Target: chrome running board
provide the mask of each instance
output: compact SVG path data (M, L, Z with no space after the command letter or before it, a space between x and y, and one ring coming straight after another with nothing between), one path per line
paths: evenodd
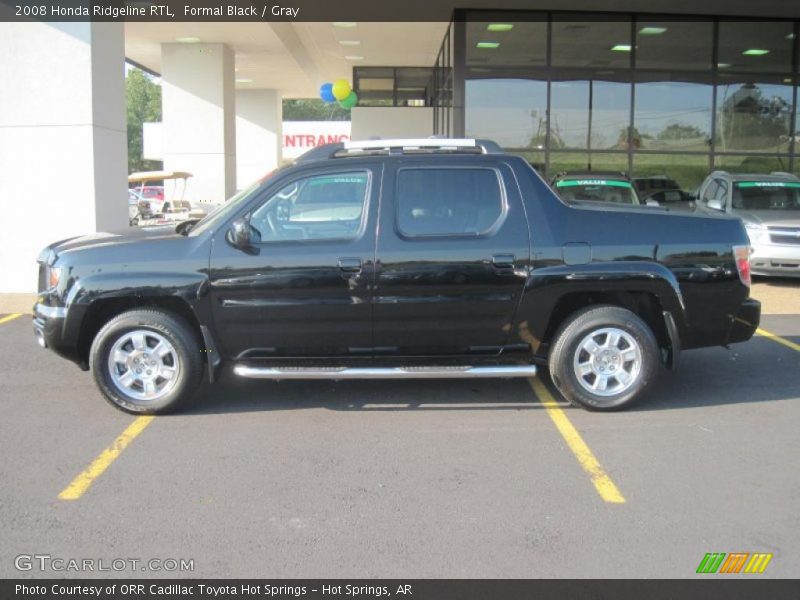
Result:
M537 370L535 365L474 367L468 366L402 367L358 367L354 368L338 367L262 367L247 365L235 365L234 374L242 377L258 379L285 380L291 379L300 380L322 379L333 380L356 379L408 379L461 378L492 378L531 377L536 375Z

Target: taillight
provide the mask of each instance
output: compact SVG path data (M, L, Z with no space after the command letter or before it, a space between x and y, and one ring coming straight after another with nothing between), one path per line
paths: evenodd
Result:
M744 285L751 287L750 253L750 246L734 246L733 249L737 269L740 279Z

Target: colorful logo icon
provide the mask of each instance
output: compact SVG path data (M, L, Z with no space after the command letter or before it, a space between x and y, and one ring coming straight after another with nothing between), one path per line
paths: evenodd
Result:
M704 557L697 568L696 572L704 574L736 574L740 573L755 574L763 573L774 555L771 553L706 553Z

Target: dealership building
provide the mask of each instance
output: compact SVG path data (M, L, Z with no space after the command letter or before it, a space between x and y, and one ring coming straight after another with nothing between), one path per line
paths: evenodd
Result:
M35 256L45 244L74 235L127 227L127 139L125 110L125 61L159 76L162 88L161 149L165 170L192 172L188 197L216 203L282 162L282 99L316 97L322 82L349 79L360 100L351 113L352 138L443 136L493 138L509 151L523 156L545 176L572 169L627 171L635 175L665 175L692 189L713 169L754 172L788 171L800 174L800 127L796 108L800 78L800 8L797 2L766 0L756 3L738 0L511 1L497 1L489 11L477 1L442 3L442 19L420 22L329 21L323 22L256 22L0 23L0 274L0 292L35 292Z

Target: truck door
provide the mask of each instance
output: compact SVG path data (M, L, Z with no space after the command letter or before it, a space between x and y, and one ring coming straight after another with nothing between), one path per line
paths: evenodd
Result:
M485 156L427 157L405 157L387 162L383 188L376 259L376 280L373 298L375 356L476 355L492 356L499 353L507 339L524 286L529 258L529 237L527 223L517 185L510 167L500 160L487 160Z
M381 166L379 162L342 162L324 169L316 167L274 184L248 210L247 216L254 241L249 249L233 247L226 227L216 233L210 263L211 297L215 323L225 355L237 358L262 359L294 357L323 357L340 361L348 357L370 357L372 344L371 298Z

